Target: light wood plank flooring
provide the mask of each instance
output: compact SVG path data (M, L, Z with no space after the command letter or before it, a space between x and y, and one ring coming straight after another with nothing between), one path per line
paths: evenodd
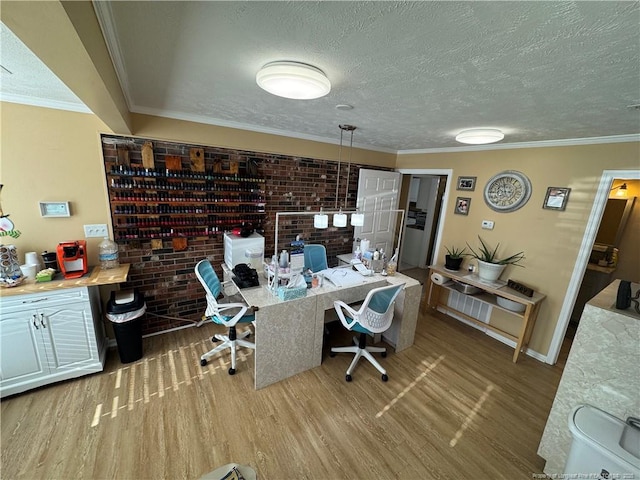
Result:
M414 347L397 354L392 351L382 360L391 379L385 384L372 366L361 360L351 384L343 379L351 356L324 357L322 366L261 390L253 390L253 351L240 359L235 377L226 374L228 355L215 359L205 368L199 366L198 355L212 347L209 337L220 328L211 324L145 339L144 360L123 366L111 350L105 372L53 385L2 400L1 405L1 479L196 479L219 466L233 462L252 466L261 480L300 479L531 479L533 473L541 473L544 463L536 451L562 370L523 355L517 364L511 363L512 349L467 326L441 315L421 315ZM338 324L329 338L332 345L349 343L349 337Z

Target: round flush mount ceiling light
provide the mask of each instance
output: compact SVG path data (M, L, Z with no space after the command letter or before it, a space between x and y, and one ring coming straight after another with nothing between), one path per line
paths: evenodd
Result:
M319 69L310 65L296 62L279 61L266 64L256 75L256 82L263 89L271 94L286 98L295 99L314 99L327 95L331 89L331 83L324 73Z
M498 129L484 128L474 128L461 131L456 137L455 140L461 143L478 145L498 142L504 138L504 133Z

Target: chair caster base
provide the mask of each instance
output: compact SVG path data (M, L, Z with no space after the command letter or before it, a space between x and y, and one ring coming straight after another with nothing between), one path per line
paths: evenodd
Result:
M333 358L334 357L336 356L336 353L332 351L329 353L329 356Z
M206 366L207 364L207 360L205 359L201 359L200 364L202 366Z
M383 382L387 382L389 378L388 375L384 374L381 377Z
M381 352L381 357L386 358L387 356L387 352L385 351L383 352Z
M230 375L234 375L236 372L236 370L232 368L229 368L228 373Z
M348 374L345 376L345 380L348 382L351 382L352 380L352 376Z

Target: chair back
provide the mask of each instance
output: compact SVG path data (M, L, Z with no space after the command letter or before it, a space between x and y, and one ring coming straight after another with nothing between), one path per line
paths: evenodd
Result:
M357 318L354 318L361 326L373 333L380 333L385 331L390 327L394 314L394 303L396 298L404 286L404 283L396 285L390 285L373 289L368 294L358 312Z
M244 322L253 321L255 315L251 314L247 315L248 307L241 303L218 303L217 299L222 291L222 285L210 262L205 259L197 263L195 267L195 273L204 288L206 293L207 307L205 313L205 317L210 317L213 322L228 326L233 326L240 322Z
M197 263L195 267L195 273L205 290L207 295L212 297L214 301L217 299L221 292L221 284L217 275L210 262L205 259Z
M320 244L308 244L304 246L304 270L310 269L314 273L328 268L328 266L325 246Z

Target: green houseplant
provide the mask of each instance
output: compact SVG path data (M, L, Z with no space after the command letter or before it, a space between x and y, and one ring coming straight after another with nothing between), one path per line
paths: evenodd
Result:
M476 252L467 242L467 246L471 252L471 256L477 259L478 263L478 274L480 278L489 281L496 281L500 276L508 264L523 267L519 264L525 257L523 252L519 252L504 258L499 258L497 254L500 244L498 243L495 248L491 249L483 240L479 235L480 246Z
M445 268L449 270L455 271L459 270L463 260L465 256L470 255L466 251L466 247L460 249L454 246L450 247L444 246L447 253L445 256Z

